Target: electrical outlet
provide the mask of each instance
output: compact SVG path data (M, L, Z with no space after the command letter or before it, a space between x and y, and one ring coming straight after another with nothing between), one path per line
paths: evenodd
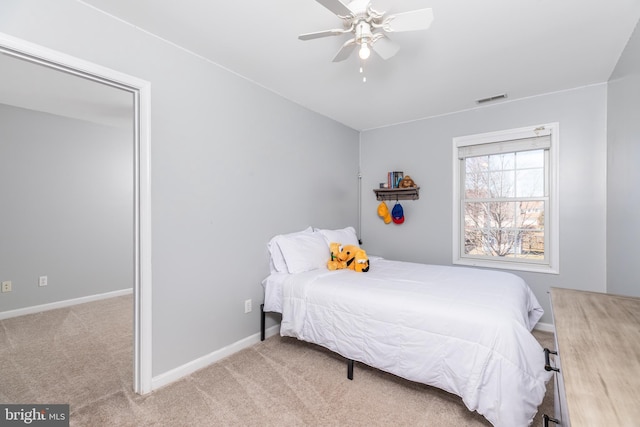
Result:
M3 293L12 291L12 282L10 281L3 281L1 285L2 285L2 289L1 290Z
M48 277L46 276L40 276L39 279L39 285L40 287L49 285L48 284Z
M250 299L246 300L245 299L244 306L244 312L245 314L251 312L252 310L252 300Z

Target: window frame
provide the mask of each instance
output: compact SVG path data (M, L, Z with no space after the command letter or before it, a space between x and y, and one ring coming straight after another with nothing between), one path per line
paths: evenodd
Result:
M453 137L453 204L452 227L453 231L452 258L452 264L512 270L559 274L559 213L558 204L559 122L539 125L458 137ZM460 159L460 151L461 147L477 146L533 138L549 134L550 145L545 154L545 168L549 168L545 176L548 193L544 198L548 200L545 210L545 255L546 261L528 261L509 259L501 259L497 257L482 258L464 255L464 234L465 218L463 206L464 200L462 190L464 169L462 167L465 159ZM511 152L526 151L516 150Z

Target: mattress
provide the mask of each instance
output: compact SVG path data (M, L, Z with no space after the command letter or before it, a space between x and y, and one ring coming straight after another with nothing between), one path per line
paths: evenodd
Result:
M460 396L468 409L479 413L494 425L513 427L529 425L543 399L551 373L544 370L544 351L530 332L544 312L531 290L521 278L513 274L488 270L411 263L372 258L370 272L358 273L348 270L317 269L296 274L273 274L265 280L265 310L282 312L281 334L321 345L345 357L411 380L437 387Z
M282 313L282 291L285 281L286 281L293 276L291 274L285 273L274 272L262 281L262 284L265 290L264 305L264 311L271 312Z

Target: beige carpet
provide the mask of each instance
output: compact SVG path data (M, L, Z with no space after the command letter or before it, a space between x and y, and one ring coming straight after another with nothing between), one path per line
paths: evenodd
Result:
M0 321L0 403L70 403L71 426L398 426L490 426L484 418L467 410L459 398L436 389L407 381L357 363L353 382L346 379L346 363L344 359L318 346L276 336L242 351L146 396L132 393L132 298L126 296ZM535 427L542 425L541 413L553 413L553 399L550 382L546 398L534 422ZM543 346L552 346L553 339L550 333L535 332Z

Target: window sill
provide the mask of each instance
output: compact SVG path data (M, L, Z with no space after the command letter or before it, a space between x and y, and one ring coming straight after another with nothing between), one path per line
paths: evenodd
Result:
M458 259L453 261L453 265L459 265L506 270L524 271L529 272L549 274L559 274L559 270L548 265L540 264L495 261L479 259Z

